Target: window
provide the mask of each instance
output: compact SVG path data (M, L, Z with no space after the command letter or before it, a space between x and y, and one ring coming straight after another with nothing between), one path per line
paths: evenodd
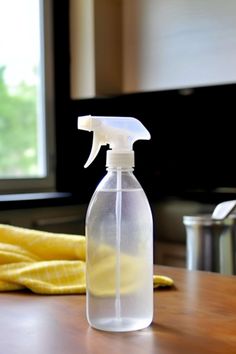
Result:
M54 158L53 109L53 78L52 55L52 17L51 0L0 0L0 189L1 193L41 191L53 190L54 183L53 162Z

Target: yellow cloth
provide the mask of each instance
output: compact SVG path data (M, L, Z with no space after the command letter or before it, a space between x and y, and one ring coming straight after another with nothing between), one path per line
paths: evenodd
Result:
M0 291L4 291L17 290L27 288L36 293L45 294L60 294L85 293L85 237L76 235L60 234L21 228L13 226L0 224ZM154 288L161 286L172 286L173 280L168 277L158 275L154 275L153 280ZM95 292L99 292L106 282L107 278L106 271L104 274L104 265L107 259L105 259L100 271L96 268L97 278L100 283ZM127 264L129 258L125 257L125 264L129 267L131 263Z

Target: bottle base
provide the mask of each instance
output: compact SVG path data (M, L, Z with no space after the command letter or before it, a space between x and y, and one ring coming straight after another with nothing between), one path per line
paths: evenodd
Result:
M101 319L93 320L92 324L89 320L89 322L91 327L92 327L99 330L115 332L123 332L134 331L143 329L147 327L151 324L152 320L148 319L123 318L99 318Z

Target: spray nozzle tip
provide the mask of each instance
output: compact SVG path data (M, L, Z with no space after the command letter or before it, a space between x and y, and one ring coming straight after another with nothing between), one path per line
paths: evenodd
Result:
M83 130L90 131L92 130L91 123L92 118L91 115L84 115L86 116L82 116L78 117L77 128Z

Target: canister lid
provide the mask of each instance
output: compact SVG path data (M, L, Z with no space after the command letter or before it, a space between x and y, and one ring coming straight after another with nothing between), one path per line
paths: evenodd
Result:
M236 215L230 215L226 218L223 220L216 220L212 219L212 215L210 214L197 214L199 215L183 216L183 221L184 225L202 225L206 226L215 225L233 225L235 222L236 224Z

